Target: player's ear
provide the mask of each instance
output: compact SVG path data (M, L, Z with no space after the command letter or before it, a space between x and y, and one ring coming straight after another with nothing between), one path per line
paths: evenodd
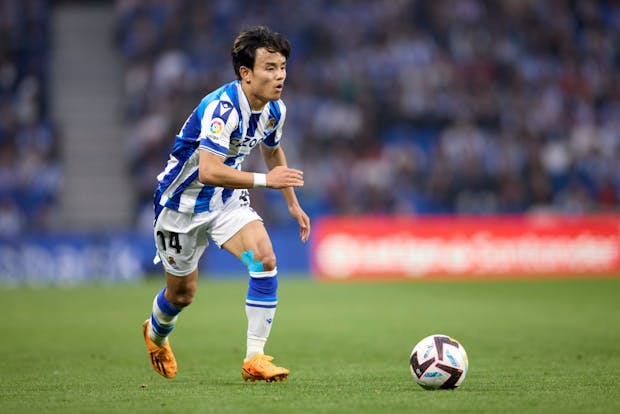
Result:
M243 81L248 82L250 81L251 73L251 69L245 66L241 66L239 69L239 73Z

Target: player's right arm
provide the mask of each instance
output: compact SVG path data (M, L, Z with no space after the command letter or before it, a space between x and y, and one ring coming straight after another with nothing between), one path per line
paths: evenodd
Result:
M201 117L199 153L199 164L198 179L202 184L228 188L247 189L259 186L279 189L289 187L296 187L303 186L303 175L301 171L289 168L285 166L270 171L264 178L260 173L258 178L256 173L242 171L229 166L224 163L229 149L231 136L239 126L239 114L229 101L214 100L206 106Z
M201 149L199 156L199 181L204 184L228 188L248 189L255 187L255 178L254 173L238 170L229 166L224 163L225 157L220 156L209 151ZM304 184L302 171L282 166L278 166L271 170L266 176L266 187L277 189L289 187L300 187Z

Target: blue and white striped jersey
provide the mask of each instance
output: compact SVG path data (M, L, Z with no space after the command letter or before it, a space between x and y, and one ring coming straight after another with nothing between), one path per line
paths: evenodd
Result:
M257 144L261 143L269 147L277 147L280 142L286 111L284 103L280 100L271 102L260 112L253 112L238 80L225 85L205 96L187 119L176 138L169 159L163 172L157 176L158 184L155 194L155 204L156 214L164 207L187 213L196 213L215 210L223 206L235 190L202 184L198 179L199 151L206 150L218 155L225 157L225 164L239 170L244 159Z

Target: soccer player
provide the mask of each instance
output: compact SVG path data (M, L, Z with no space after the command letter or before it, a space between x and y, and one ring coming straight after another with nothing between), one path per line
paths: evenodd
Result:
M177 136L165 169L158 177L158 184L155 194L155 214L154 235L157 248L156 262L162 261L165 271L166 285L155 297L150 318L143 323L143 332L151 364L158 373L167 378L176 377L177 365L168 338L176 323L180 312L191 303L196 291L198 276L198 262L208 244L208 238L241 260L249 271L249 283L245 305L248 324L246 354L242 367L242 379L271 381L287 379L290 370L271 363L273 357L264 354L264 348L272 326L277 303L277 274L276 259L269 236L259 215L250 207L249 188L263 187L281 190L291 215L299 224L301 242L307 242L310 232L310 220L299 204L293 189L304 185L303 171L288 167L284 150L280 145L286 109L280 98L286 76L286 65L291 46L286 38L264 26L258 26L240 33L232 45L232 62L237 79L206 95L185 122ZM241 171L241 163L255 146L259 146L262 156L269 170L267 174Z

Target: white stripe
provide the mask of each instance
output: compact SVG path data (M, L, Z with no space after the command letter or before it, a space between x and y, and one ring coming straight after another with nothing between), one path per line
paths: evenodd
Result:
M170 315L166 314L162 312L157 303L157 296L153 303L153 312L157 321L161 327L168 327L176 322L178 314L171 318Z
M268 302L262 301L258 301L254 300L246 299L246 304L267 305L265 306L268 306L277 305L278 301L266 301Z
M219 97L209 102L205 108L202 118L200 120L201 127L201 131L198 138L202 139L208 136L210 132L210 128L213 117L214 110L218 105L220 101ZM214 137L214 142L218 141L217 137Z
M274 269L270 271L256 272L249 272L249 275L254 278L264 278L273 277L277 275L277 268L274 268Z
M209 210L212 211L219 209L223 206L222 198L221 194L225 188L221 187L215 187L215 188L214 192L210 201Z
M244 120L247 121L252 111L247 97L241 86L240 82L236 84L239 107L242 113ZM244 121L244 126L243 130L246 131L248 122L245 122Z
M199 149L207 151L212 153L218 156L222 157L226 157L227 155L227 153L222 153L215 150L204 145L201 145L200 144Z
M193 185L195 186L188 186L184 192L181 195L179 202L180 207L178 208L182 211L193 211L197 200L200 193L203 188L201 185L200 187Z
M260 136L264 136L264 128L269 118L270 114L269 108L269 104L267 104L258 121L256 131L254 135L255 137Z
M170 155L169 159L163 172L158 175L157 178L158 181L162 181L166 175L168 175L170 171L178 165L179 160L175 157L172 155Z
M181 172L174 180L162 195L160 204L165 205L169 198L183 181L184 182L191 174L195 172L198 164L199 151L195 151L189 158L183 166ZM182 195L180 203L179 211L186 212L193 212L196 196L192 198L183 200L183 196ZM198 192L203 188L202 184L193 184L194 186L198 186ZM187 192L190 187L188 187L183 193Z

